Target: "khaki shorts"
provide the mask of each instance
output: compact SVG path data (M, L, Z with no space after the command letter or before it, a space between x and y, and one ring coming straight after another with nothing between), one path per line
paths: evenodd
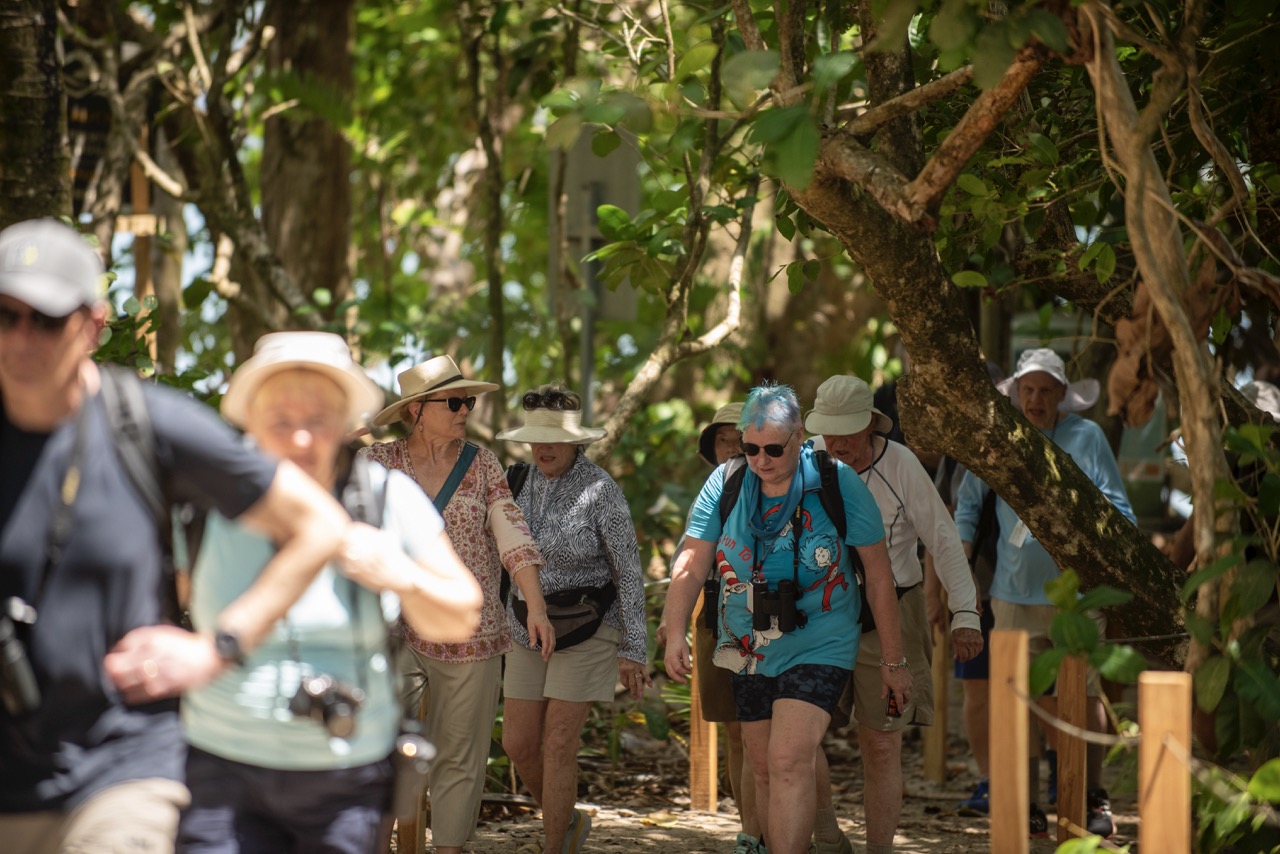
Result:
M1057 610L1054 605L1032 605L1015 603L1003 600L991 599L991 606L997 630L1020 630L1028 632L1028 646L1030 661L1053 646L1048 633ZM1086 678L1086 696L1095 697L1101 695L1100 678L1095 669L1089 667ZM1102 612L1092 611L1087 613L1098 626L1100 638L1105 638L1107 621ZM1055 695L1057 690L1056 684L1048 694Z
M576 702L609 702L614 701L618 678L618 653L621 637L621 631L603 623L593 637L566 650L555 650L549 662L544 662L539 651L528 649L515 642L507 654L503 689L505 696L516 699L533 700L553 699Z
M879 631L862 635L852 678L833 721L839 727L851 722L882 732L898 732L908 725L932 725L934 716L934 702L931 664L933 647L931 633L926 614L923 584L916 584L898 599L903 650L913 677L913 690L910 702L903 707L901 717L891 718L886 715L886 699L881 697L882 685L880 662L882 655Z
M144 851L154 854L168 854L174 850L180 811L190 804L190 796L185 784L157 777L122 782L96 793L70 813L43 812L0 815L0 837L5 840L3 850L23 852L27 854L119 854Z
M696 658L697 688L701 705L701 717L708 722L734 722L738 720L731 686L730 671L714 665L711 659L718 639L702 624L703 612L700 606L694 616L694 654Z

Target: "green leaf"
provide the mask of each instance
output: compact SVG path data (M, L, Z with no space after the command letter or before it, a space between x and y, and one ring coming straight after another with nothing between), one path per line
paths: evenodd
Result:
M971 5L965 0L945 0L940 10L929 27L929 38L941 51L961 50L969 44L977 30L979 20Z
M1223 656L1214 656L1204 661L1194 673L1194 692L1197 705L1203 712L1213 712L1218 706L1228 685L1231 672L1231 661Z
M1051 603L1060 609L1070 611L1075 609L1079 591L1079 578L1073 570L1065 570L1045 584L1045 592Z
M798 126L810 118L805 105L792 105L792 106L769 110L760 113L753 124L751 134L754 140L762 144L767 145L779 142L790 136Z
M1098 851L1104 841L1102 837L1094 835L1069 839L1058 846L1055 850L1055 854L1093 854Z
M708 41L693 46L682 55L677 63L674 80L678 82L708 66L719 52L719 48L715 43Z
M1070 47L1069 37L1067 29L1059 17L1042 8L1035 8L1028 11L1026 15L1031 32L1043 43L1052 50L1061 53L1067 52Z
M592 138L591 147L594 154L598 157L605 157L620 146L621 140L620 135L611 130L603 130L596 133Z
M200 277L192 280L182 292L182 299L183 307L190 311L198 308L212 291L212 283L208 278Z
M986 277L980 271L968 270L962 270L952 275L952 281L957 287L968 288L986 288L988 284Z
M546 143L549 147L569 150L575 145L581 133L583 122L581 117L576 114L567 114L560 117L547 128L546 135Z
M1114 249L1110 244L1099 241L1101 248L1098 254L1095 266L1095 272L1099 283L1104 283L1111 278L1115 270L1117 261Z
M820 133L812 117L805 113L802 120L795 126L790 135L779 142L774 148L775 164L778 176L788 187L799 189L807 187L813 175L820 143Z
M1133 599L1133 593L1106 586L1100 586L1084 593L1077 601L1075 607L1082 611L1093 610L1125 604Z
M1222 614L1224 621L1233 621L1253 614L1270 600L1276 591L1277 574L1275 565L1264 559L1255 559L1245 565L1232 581L1226 603L1223 608Z
M1259 800L1275 803L1280 801L1280 759L1271 759L1257 770L1249 782L1247 790L1250 795Z
M1145 657L1128 645L1106 644L1094 650L1090 655L1090 663L1106 678L1115 682L1128 683L1136 683L1138 676L1148 667Z
M312 293L313 302L320 307L328 307L332 302L332 293L328 288L318 287Z
M973 60L975 84L985 90L993 88L998 85L1015 57L1016 51L1009 41L1009 27L1004 21L997 21L986 25L977 36Z
M721 74L726 93L733 103L740 108L746 107L754 100L756 91L767 89L780 68L779 54L774 51L746 51L732 56L722 66Z
M815 87L821 90L831 87L837 83L854 69L858 63L858 57L850 51L840 51L819 56L814 62L812 74Z
M822 265L820 261L816 259L808 259L803 264L803 270L806 282L816 282L821 272Z
M994 195L992 189L979 177L971 173L966 172L958 176L956 183L958 187L971 195L981 197L990 197Z
M1220 306L1214 315L1211 321L1210 332L1210 337L1215 345L1220 345L1224 343L1232 327L1231 318L1224 307Z
M1029 673L1029 692L1031 696L1038 697L1050 689L1056 679L1061 662L1068 655L1068 650L1062 647L1054 647L1040 654L1032 661Z
M123 302L121 310L124 315L133 316L137 315L141 310L141 305L136 297L130 296Z
M1234 682L1237 692L1243 700L1248 701L1265 720L1273 722L1280 720L1280 683L1274 673L1262 661L1249 661L1239 665L1236 670Z
M786 269L789 292L793 295L797 295L802 292L806 283L802 262L795 262L787 265Z
M1086 270L1089 266L1096 259L1100 252L1104 244L1101 240L1096 240L1090 244L1080 256L1078 264L1081 271Z
M600 232L606 239L613 241L632 238L630 215L624 210L617 206L605 204L597 207L597 222Z
M1258 506L1261 513L1267 517L1274 517L1280 514L1280 477L1274 472L1268 472L1263 478L1258 489Z
M788 242L792 241L795 235L797 229L794 219L789 215L779 215L775 217L775 224L778 231Z
M891 52L901 50L907 37L911 22L917 10L918 3L913 0L872 0L872 12L878 23L874 39L866 47L866 51L882 51Z
M1060 154L1055 144L1047 137L1035 132L1028 134L1028 143L1032 153L1036 160L1045 166L1050 167L1057 165L1060 158Z
M1097 623L1090 617L1082 613L1060 612L1054 616L1049 633L1056 646L1065 647L1071 654L1091 651L1098 645L1099 635Z
M1181 597L1184 603L1188 602L1192 594L1202 585L1221 576L1244 560L1241 553L1232 553L1193 573L1183 585Z

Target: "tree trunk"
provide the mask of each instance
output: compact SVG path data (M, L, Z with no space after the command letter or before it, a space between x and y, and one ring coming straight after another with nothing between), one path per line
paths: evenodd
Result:
M65 101L60 62L56 53L57 3L53 0L11 0L0 7L0 126L5 129L0 135L0 227L33 218L70 215L71 206L69 157L63 142L66 131Z

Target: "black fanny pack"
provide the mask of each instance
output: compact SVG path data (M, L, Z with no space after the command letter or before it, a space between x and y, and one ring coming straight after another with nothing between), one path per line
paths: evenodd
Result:
M866 591L865 580L859 574L857 577L860 589L861 599L859 621L863 634L876 631L874 616L866 598ZM899 600L908 592L920 586L921 582L917 582L916 584L904 587L895 587L896 595Z
M612 580L600 587L591 586L572 588L544 595L548 617L555 632L557 650L570 648L594 636L607 613L617 598L617 589ZM512 602L513 613L520 622L527 626L528 608L526 601L517 597Z

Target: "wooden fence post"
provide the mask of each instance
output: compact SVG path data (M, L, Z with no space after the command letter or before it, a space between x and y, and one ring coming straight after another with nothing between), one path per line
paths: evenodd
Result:
M1086 775L1087 747L1085 741L1058 730L1056 734L1058 773L1058 796L1057 813L1059 826L1057 836L1060 844L1078 834L1073 828L1085 828L1086 806ZM1068 656L1062 661L1057 680L1057 714L1063 722L1082 729L1088 729L1087 662L1080 656Z
M934 645L932 663L932 677L934 697L934 718L931 726L924 728L924 774L926 779L940 785L945 784L947 777L946 761L949 724L948 715L948 689L952 663L949 631L934 631Z
M692 809L707 812L716 812L718 805L718 759L717 724L703 720L698 684L697 655L693 653L691 657L692 667L689 681L691 702L690 711L690 800Z
M1191 774L1181 757L1190 754L1191 732L1192 676L1182 672L1149 671L1140 674L1138 707L1141 736L1139 747L1139 850L1186 854L1191 847Z
M990 743L990 827L991 851L1003 854L1029 854L1028 824L1030 812L1028 754L1029 711L1017 694L1026 695L1028 690L1028 637L1025 631L996 630L991 633L989 724L992 736Z

